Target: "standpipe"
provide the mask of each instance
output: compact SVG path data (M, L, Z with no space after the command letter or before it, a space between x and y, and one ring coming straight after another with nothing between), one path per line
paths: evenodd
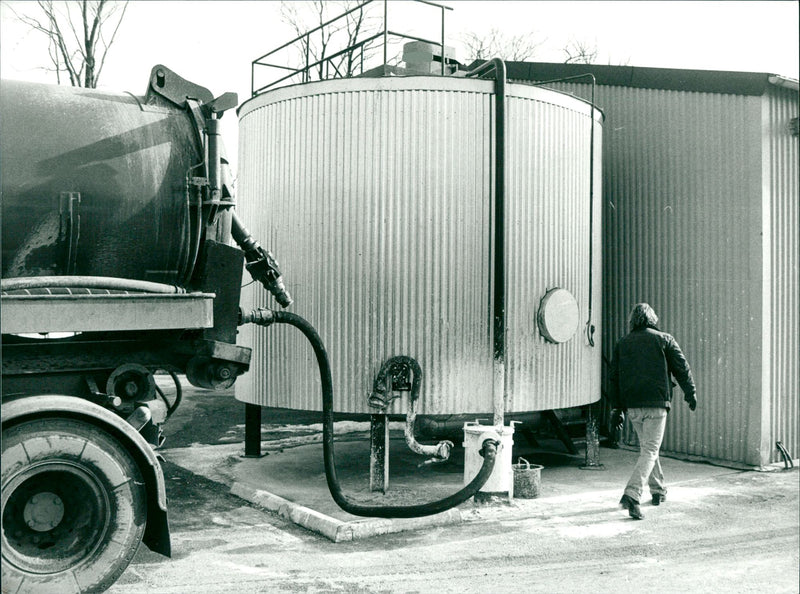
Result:
M416 406L422 381L422 371L418 362L410 356L401 355L390 358L383 363L374 382L373 390L367 403L372 407L378 409L384 414L391 403L397 396L395 390L401 391L392 381L396 375L406 376L410 370L411 382L409 386L402 386L410 391L408 407L404 429L405 442L413 452L432 458L425 463L438 463L448 460L454 444L450 441L444 440L435 445L425 445L418 442L415 435Z

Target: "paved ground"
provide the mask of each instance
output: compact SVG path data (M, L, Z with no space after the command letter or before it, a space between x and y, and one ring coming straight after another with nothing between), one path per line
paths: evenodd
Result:
M169 489L174 558L168 561L142 548L126 573L110 591L116 594L190 592L504 592L644 592L797 592L800 559L799 472L747 472L665 458L663 462L670 487L669 500L660 507L644 505L645 521L634 521L615 506L635 453L601 448L602 471L579 470L584 457L572 457L556 450L524 452L544 466L540 498L486 506L464 503L446 523L431 522L416 529L336 543L230 494L233 485L264 489L294 500L293 506L311 505L341 523L361 521L337 510L329 499L321 471L321 451L315 427L291 426L315 421L318 413L301 420L277 410L264 415L267 458L256 460L240 458L243 407L228 395L200 392L187 396L186 406L172 425L165 470ZM413 496L432 497L461 484L458 456L450 466L417 468L414 464L392 464L394 490L418 489ZM341 464L348 494L367 497L363 476L365 443L358 434L337 436L337 459ZM402 448L391 446L397 457Z

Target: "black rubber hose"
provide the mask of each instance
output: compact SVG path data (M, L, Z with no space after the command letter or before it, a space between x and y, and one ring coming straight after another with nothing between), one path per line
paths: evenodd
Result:
M289 324L299 329L310 342L317 359L322 387L323 421L323 440L324 460L327 483L331 494L336 503L345 511L357 516L389 518L404 518L421 517L436 514L461 504L477 493L489 478L494 468L496 458L498 442L489 438L483 442L481 451L484 461L478 473L470 483L455 493L443 499L427 503L407 506L375 506L358 504L349 500L342 491L336 472L334 452L333 415L333 391L331 370L326 350L320 336L311 324L302 317L290 312L282 311L274 311L275 323Z
M179 377L174 372L167 370L167 372L171 377L176 388L176 395L173 403L169 402L164 393L157 385L155 387L156 391L159 395L167 407L166 418L165 420L169 419L182 402L182 388Z

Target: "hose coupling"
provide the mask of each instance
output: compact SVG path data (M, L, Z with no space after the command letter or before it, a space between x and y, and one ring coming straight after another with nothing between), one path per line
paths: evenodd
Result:
M491 438L483 441L481 449L478 454L482 457L486 457L488 455L495 457L497 452L497 450L500 445L500 441Z
M271 252L260 249L256 251L256 255L247 254L255 259L247 261L246 267L252 278L261 283L273 296L282 307L288 307L293 301L284 284L278 263L275 259Z
M437 451L434 462L440 460L445 461L449 459L451 451L454 446L453 441L445 440L440 442L437 446Z
M239 316L238 325L242 325L251 323L262 326L268 326L272 324L276 321L276 311L266 308L259 308L246 312L240 308L239 311Z
M231 234L235 242L245 253L246 267L252 278L263 285L274 297L282 307L288 307L293 301L284 285L278 263L271 252L264 249L252 236L249 231L243 224L234 211L231 218Z
M438 464L445 462L449 459L454 444L450 440L445 440L434 446L437 449L433 456L418 466Z

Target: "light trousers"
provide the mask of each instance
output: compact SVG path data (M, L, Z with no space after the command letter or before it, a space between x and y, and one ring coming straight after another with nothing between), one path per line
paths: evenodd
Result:
M666 494L662 469L659 460L659 452L665 429L668 411L663 408L628 408L628 418L638 438L640 446L640 454L627 485L624 493L638 502L641 496L645 483L647 483L651 494Z

